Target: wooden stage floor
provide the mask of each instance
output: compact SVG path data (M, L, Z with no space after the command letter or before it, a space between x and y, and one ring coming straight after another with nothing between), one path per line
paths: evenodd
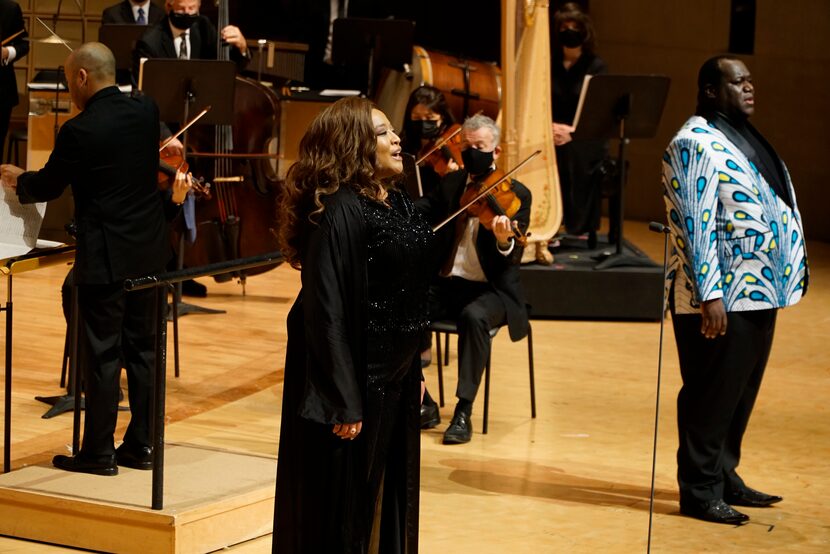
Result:
M534 321L538 419L530 419L525 342L511 343L504 332L497 337L494 348L489 435L481 435L481 408L477 402L473 415L474 439L465 446L443 446L440 438L454 407L451 401L442 411L443 424L422 435L421 551L465 553L526 552L641 552L646 550L659 323ZM679 515L675 479L675 398L680 382L671 326L666 327L657 460L657 490L652 539L653 552L830 552L830 347L830 244L810 243L811 289L801 304L780 314L776 339L763 387L745 441L741 474L750 486L786 497L783 503L768 509L747 509L752 523L739 527L703 523ZM168 441L276 457L285 343L285 317L299 286L299 273L286 267L249 279L245 298L238 285L208 283L210 296L198 304L227 310L227 315L189 316L181 320L182 376L168 382ZM66 269L58 266L15 277L14 383L12 468L47 462L54 454L64 453L71 438L71 417L67 414L46 421L39 416L46 410L33 396L57 394L64 329L58 292ZM659 261L662 255L662 237L648 232L644 223L629 222L626 237ZM0 537L0 552L62 552L66 548ZM270 535L228 549L244 553L270 552ZM453 359L445 379L450 399L455 386ZM427 382L437 395L434 365L427 373ZM122 414L119 438L128 418Z

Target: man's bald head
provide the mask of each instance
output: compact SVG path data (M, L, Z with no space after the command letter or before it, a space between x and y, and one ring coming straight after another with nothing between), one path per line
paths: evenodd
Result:
M72 71L77 71L82 68L86 70L89 76L99 81L111 80L113 85L115 82L115 59L113 54L107 46L101 43L95 42L90 42L84 44L80 47L70 54L66 62L67 72Z
M101 43L94 42L84 44L69 55L65 63L67 80L69 86L72 99L76 106L81 110L85 107L87 100L100 90L107 87L115 85L115 57L108 47Z

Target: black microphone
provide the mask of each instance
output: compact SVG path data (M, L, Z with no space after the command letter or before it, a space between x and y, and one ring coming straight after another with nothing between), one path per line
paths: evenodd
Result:
M648 227L650 231L658 233L664 233L668 234L671 232L669 227L658 222L653 221L649 223Z

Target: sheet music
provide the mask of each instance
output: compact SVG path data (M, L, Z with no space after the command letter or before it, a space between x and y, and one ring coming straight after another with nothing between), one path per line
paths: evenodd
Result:
M577 127L587 93L592 75L586 74L584 78L574 118L572 125L575 129Z
M24 205L19 202L16 192L10 188L0 185L0 260L28 253L38 245L38 238L46 207L46 203L28 204Z

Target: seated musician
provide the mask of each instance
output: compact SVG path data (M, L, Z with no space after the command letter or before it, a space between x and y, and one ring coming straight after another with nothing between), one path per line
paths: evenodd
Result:
M471 411L487 359L490 329L507 324L511 340L516 341L526 337L528 329L528 315L524 296L519 284L519 265L523 249L514 233L514 224L523 234L528 227L531 209L531 192L514 178L511 189L522 204L512 218L502 215L495 216L489 229L479 222L486 217L476 217L464 213L443 227L438 238L443 246L441 276L430 289L430 320L453 319L457 321L459 371L456 395L458 400L453 417L443 437L444 444L459 444L469 442L472 436ZM435 226L459 208L462 195L471 186L476 188L497 169L495 163L501 153L499 128L491 118L476 114L464 122L461 133L463 140L461 146L464 169L447 174L436 189L415 203ZM422 409L422 427L432 427L441 422L436 404L426 392Z
M133 54L134 62L133 70L136 80L139 74L140 60L144 58L211 59L219 58L217 30L208 18L199 14L201 0L167 0L165 6L168 14L155 25L149 27L147 31L137 43ZM240 70L248 63L250 56L245 38L239 28L233 25L229 25L221 29L220 37L231 46L230 59L236 62ZM208 294L205 286L193 280L187 280L182 283L182 294L195 297L204 297ZM171 146L180 147L181 143L176 140ZM175 261L171 261L171 268L175 266Z
M137 43L134 53L134 70L137 77L141 58L218 59L217 44L217 30L209 19L199 14L201 4L200 0L166 0L167 15L155 25L151 26ZM238 27L231 24L222 29L220 35L223 41L232 46L230 58L243 68L250 58L245 38Z
M425 85L417 88L411 93L404 113L407 114L403 127L402 142L403 150L419 159L427 154L430 150L458 127L442 92L434 87ZM428 157L419 165L423 194L428 194L448 172L458 170L463 166L458 159L461 136L458 134Z
M102 13L102 24L123 24L154 25L164 18L165 14L163 10L150 0L124 0L104 9Z

